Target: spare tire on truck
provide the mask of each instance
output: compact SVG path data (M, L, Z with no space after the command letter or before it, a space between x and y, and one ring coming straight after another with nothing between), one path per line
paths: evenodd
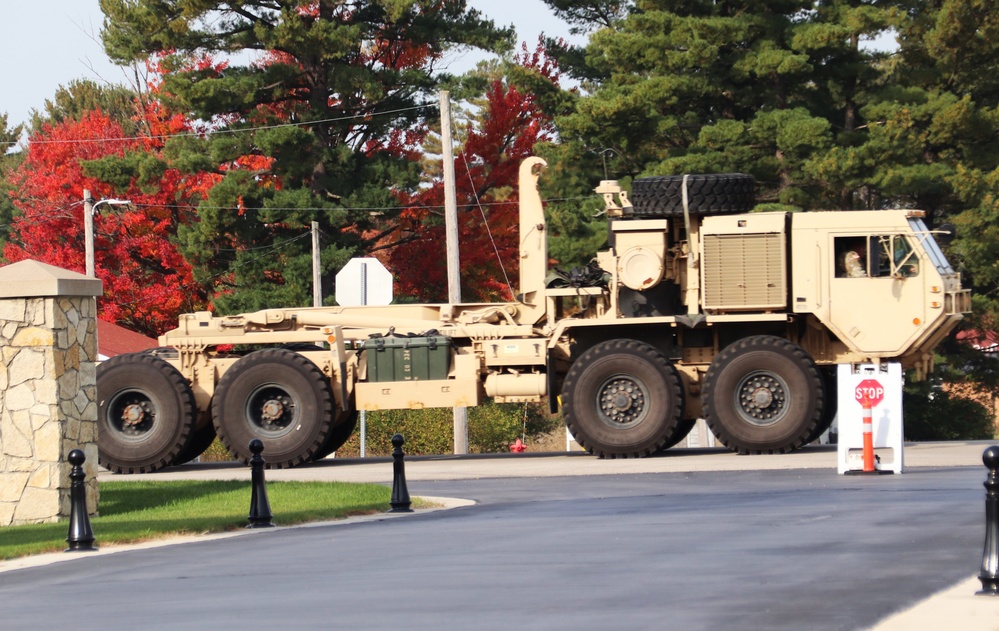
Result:
M714 215L735 214L748 212L754 207L754 178L744 174L710 174L706 175L666 176L639 178L634 180L630 197L633 207L633 216L637 218L684 217L683 195L684 181L686 177L688 212L692 215Z
M146 353L117 355L98 365L96 373L98 401L98 447L100 464L114 473L142 473L151 472L176 463L181 455L187 450L193 438L197 411L193 393L186 379L172 366L162 359Z

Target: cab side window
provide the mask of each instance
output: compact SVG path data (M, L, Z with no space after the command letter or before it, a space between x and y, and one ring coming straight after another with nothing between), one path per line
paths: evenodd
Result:
M903 235L887 235L876 237L878 248L878 263L876 275L883 277L904 278L917 276L919 272L919 259L909 239Z
M836 278L857 278L868 277L868 265L867 240L863 237L835 237L834 244Z

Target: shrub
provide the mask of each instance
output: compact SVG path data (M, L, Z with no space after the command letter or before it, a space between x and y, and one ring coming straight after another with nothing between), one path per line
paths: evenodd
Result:
M217 437L204 452L200 456L200 461L205 462L229 462L236 459L231 455L227 449Z
M390 455L392 451L391 436L400 432L406 439L404 450L409 455L449 454L453 452L453 413L451 408L430 408L421 410L388 410L368 413L366 420L366 456ZM532 437L552 432L561 424L560 416L549 416L545 404L496 404L491 402L468 409L468 436L470 453L488 453L507 452L510 446L518 437ZM337 457L357 457L360 452L360 426L347 442L337 452Z
M994 438L995 430L993 417L986 407L970 399L952 395L947 392L934 388L927 382L907 386L903 403L905 439L915 441L942 440L981 440Z
M469 409L468 431L469 449L470 453L495 453L508 451L511 444L518 438L531 438L552 432L561 425L561 416L548 414L546 403L498 404L490 403Z
M398 432L406 438L404 448L405 452L410 455L448 453L453 452L452 433L453 422L451 408L430 408L421 410L389 410L366 413L366 456L388 455L392 453L391 437ZM360 453L360 421L348 442L336 451L337 457L357 457Z

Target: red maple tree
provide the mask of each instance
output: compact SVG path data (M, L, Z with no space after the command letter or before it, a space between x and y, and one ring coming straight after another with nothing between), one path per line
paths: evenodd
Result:
M157 176L156 186L141 186L134 175L127 186L115 186L85 174L85 162L140 151L155 155L162 148L163 138L188 129L182 117L168 116L154 103L144 107L143 116L151 135L145 138L127 137L119 124L100 111L91 111L80 118L46 125L31 137L24 161L8 176L13 186L12 201L21 213L13 220L10 240L2 254L11 263L29 258L83 273L85 268L84 218L83 192L87 189L96 200L123 196L133 203L127 207L101 205L95 221L95 269L104 286L104 294L98 301L98 317L153 336L176 326L177 314L203 307L206 298L193 277L191 269L172 241L178 223L188 219L190 209L182 201L207 190L218 180L217 174L184 174L168 168Z
M532 155L536 143L552 139L554 130L551 116L544 111L534 94L520 89L497 77L489 86L478 125L468 125L466 142L455 158L456 189L463 301L512 300L518 269L518 174L521 161ZM438 177L429 187L402 200L406 206L394 237L400 243L391 249L388 265L396 271L396 292L423 301L445 301L447 296L445 228L441 220L444 196L444 181ZM553 61L546 57L540 45L534 53L523 52L516 61L524 67L538 73L557 85L558 74Z

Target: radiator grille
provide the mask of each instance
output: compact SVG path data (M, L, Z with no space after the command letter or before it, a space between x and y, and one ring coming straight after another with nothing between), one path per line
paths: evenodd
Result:
M704 260L701 269L703 281L705 310L717 312L759 310L765 311L783 309L786 305L786 282L784 241L781 234L775 233L760 234L705 235L703 243Z

